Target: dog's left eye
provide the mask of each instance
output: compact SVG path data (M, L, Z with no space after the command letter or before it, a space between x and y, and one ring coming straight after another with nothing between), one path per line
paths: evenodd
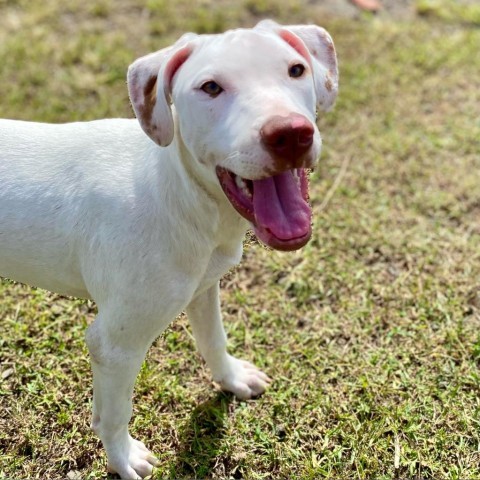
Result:
M221 93L224 91L222 87L215 82L213 81L208 81L201 86L201 89L206 93L212 97L217 97Z
M297 78L302 76L305 70L305 67L301 64L295 64L289 68L289 76L293 78Z

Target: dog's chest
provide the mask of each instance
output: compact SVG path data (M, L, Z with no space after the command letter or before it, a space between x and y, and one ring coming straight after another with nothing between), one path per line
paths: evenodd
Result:
M211 287L232 268L240 262L242 255L242 243L241 241L234 245L224 246L216 248L211 255L206 269L201 279L195 292L195 296L202 293Z

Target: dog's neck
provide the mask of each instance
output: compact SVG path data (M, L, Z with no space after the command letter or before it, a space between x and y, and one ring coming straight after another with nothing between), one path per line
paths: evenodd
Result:
M173 142L167 147L160 147L152 142L150 146L150 161L146 167L149 173L147 179L151 184L150 193L155 196L159 205L167 203L170 209L170 215L164 219L158 219L160 228L168 228L172 230L172 234L178 236L179 242L193 243L189 248L195 250L201 249L202 244L209 245L209 249L216 248L237 250L242 241L249 226L248 222L234 209L222 191L215 174L209 175L206 167L193 157L181 140L181 135L176 135ZM194 226L196 238L185 238L181 231L192 231L182 227L187 223ZM175 198L177 202L170 202L169 198ZM171 211L174 207L178 212Z

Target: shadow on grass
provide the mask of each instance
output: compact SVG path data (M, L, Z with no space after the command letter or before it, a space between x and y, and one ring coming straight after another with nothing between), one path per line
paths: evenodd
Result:
M208 478L213 468L222 462L226 449L223 441L226 433L226 419L228 415L229 407L234 397L230 394L218 392L215 396L196 407L193 411L188 422L184 426L180 433L180 446L177 456L177 462L170 472L170 478Z

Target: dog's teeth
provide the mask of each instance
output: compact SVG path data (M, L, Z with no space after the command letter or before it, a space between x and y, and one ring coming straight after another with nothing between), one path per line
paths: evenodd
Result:
M248 198L252 198L252 195L246 184L246 183L242 178L237 175L235 178L235 181L237 186Z
M235 177L235 181L238 188L242 189L245 185L245 184L242 178L237 175Z
M300 175L298 170L297 169L293 169L295 170L292 170L292 174L294 178L297 183L297 185L300 185Z

